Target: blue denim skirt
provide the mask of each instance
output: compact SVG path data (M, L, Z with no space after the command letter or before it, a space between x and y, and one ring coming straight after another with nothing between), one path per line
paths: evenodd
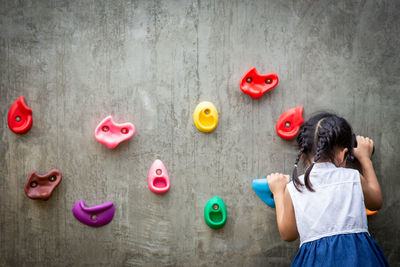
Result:
M342 234L321 238L317 240L305 243L301 246L291 265L292 266L325 266L337 266L341 267L354 266L370 267L385 266L390 266L384 255L382 250L373 238L368 233L364 232L365 233Z

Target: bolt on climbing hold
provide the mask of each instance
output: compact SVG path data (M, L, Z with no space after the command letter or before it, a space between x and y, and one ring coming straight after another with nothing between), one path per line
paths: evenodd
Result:
M202 101L204 102L199 103L196 107L193 114L193 120L195 125L199 131L205 132L209 132L213 131L216 127L218 123L218 112L216 108L213 103L206 101Z
M258 195L263 202L272 208L275 208L275 203L274 201L272 192L270 190L267 180L267 178L260 178L258 179L254 179L252 182L252 186L257 195Z
M99 123L95 130L95 137L97 141L107 146L108 148L113 149L120 143L131 138L135 133L135 127L131 122L123 123L119 124L115 122L111 116L107 116L104 120Z
M204 218L206 223L210 228L214 229L218 229L222 228L225 224L227 219L227 213L226 206L224 202L220 197L216 196L215 196L209 200L206 205L204 209Z
M59 185L62 179L62 174L59 170L53 169L44 175L40 175L33 171L29 176L25 184L25 190L24 188L25 193L29 198L33 199L37 199L48 200L51 196L56 187Z
M98 205L90 207L86 206L83 200L78 200L75 204L72 211L75 218L82 223L93 227L97 227L105 225L111 222L114 216L115 210L113 202L108 202Z
M276 131L279 136L284 139L289 140L294 138L297 134L300 128L304 121L303 120L303 107L299 107L293 108L285 111L279 118L277 121L276 126Z
M148 174L148 186L151 191L158 194L166 193L170 188L171 184L170 183L170 179L167 170L165 166L161 160L157 159L153 163L150 168Z
M240 88L242 92L251 96L252 98L257 99L263 96L263 94L275 87L279 81L278 76L274 73L270 73L262 75L258 73L255 67L253 67L247 71L247 72L242 78L239 84Z
M8 124L10 129L15 133L19 134L23 134L27 132L31 129L33 123L32 114L32 110L25 104L23 95L15 101L9 110L8 115Z

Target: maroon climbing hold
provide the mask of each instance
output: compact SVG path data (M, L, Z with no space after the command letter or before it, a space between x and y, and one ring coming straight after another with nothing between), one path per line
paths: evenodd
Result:
M240 85L241 90L246 94L250 95L252 98L257 99L261 97L265 93L273 88L277 85L279 80L277 75L274 73L269 73L264 75L258 74L258 73L255 67L253 67L245 74L241 80Z
M25 192L28 197L32 199L37 199L48 200L51 196L54 189L58 186L62 179L62 173L58 170L54 169L44 175L39 175L33 171L29 176L26 182L25 187Z
M32 126L33 121L32 118L32 110L25 104L23 95L22 97L21 95L14 103L9 110L8 115L8 124L10 129L14 132L18 134L23 134L29 131Z
M280 116L276 124L276 130L278 135L282 138L288 140L292 139L295 137L299 130L301 125L304 123L303 118L303 107L299 107L293 108L286 111Z

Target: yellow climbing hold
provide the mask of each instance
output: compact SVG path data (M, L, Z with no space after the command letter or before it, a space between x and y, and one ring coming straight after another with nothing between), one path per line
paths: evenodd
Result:
M218 123L218 112L216 108L213 104L213 103L206 101L202 101L204 102L199 103L196 107L193 114L193 120L195 125L199 131L205 132L209 132L213 131L216 127Z

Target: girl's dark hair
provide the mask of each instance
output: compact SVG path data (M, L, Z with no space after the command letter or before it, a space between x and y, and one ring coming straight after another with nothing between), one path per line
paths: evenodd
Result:
M304 185L310 191L314 192L309 176L314 165L317 161L327 161L334 162L335 152L335 148L348 148L350 155L353 151L353 134L351 126L345 119L334 114L323 112L313 116L301 126L297 137L297 141L299 149L298 155L296 159L292 177L295 188L301 192ZM299 180L297 172L297 164L303 154L309 162L314 155L313 163L306 169L304 177L304 184Z

